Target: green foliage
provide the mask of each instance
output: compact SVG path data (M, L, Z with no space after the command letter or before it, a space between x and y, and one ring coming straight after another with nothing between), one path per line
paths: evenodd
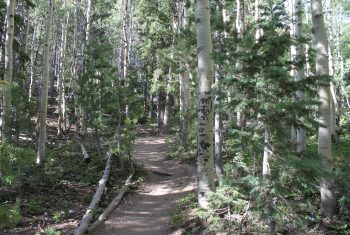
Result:
M177 227L182 227L192 219L193 219L193 213L191 214L192 211L198 206L196 194L194 193L189 193L189 194L181 198L176 201L176 205L174 211L171 216L171 222L172 226Z
M333 150L333 155L335 167L335 181L337 189L339 192L339 197L338 202L341 215L347 215L350 211L350 174L349 170L350 164L350 158L348 154L350 150L350 146L347 144L348 138L343 141L347 141L336 146Z
M40 201L36 198L33 198L29 200L25 203L25 206L26 210L30 212L30 213L34 215L38 215L42 214L45 210L45 208L41 205Z
M53 228L49 228L51 227L47 228L44 230L44 235L59 235L62 234L58 231L57 231Z
M55 211L53 214L53 218L52 216L53 219L56 223L61 222L64 218L65 220L66 214L64 211Z
M307 231L308 223L304 216L314 217L317 213L318 201L318 178L323 173L321 163L315 152L307 151L302 154L296 154L296 143L291 140L291 127L302 128L312 135L319 124L316 120L318 103L316 89L316 82L329 80L329 78L308 78L298 83L289 75L292 64L289 58L290 46L297 43L291 37L289 31L289 20L282 1L266 1L260 5L262 16L256 24L249 24L242 38L238 39L233 33L231 36L242 51L232 52L235 47L227 42L223 41L222 48L228 54L218 53L215 57L225 74L223 82L234 95L229 103L224 104L224 109L228 109L233 112L242 111L246 117L247 125L239 129L234 126L229 126L224 136L225 155L224 162L225 175L222 182L210 198L210 209L202 212L210 224L208 229L215 232L234 231L241 233L268 233L267 223L272 219L276 222L278 233L289 231L296 233ZM261 176L262 169L264 142L264 133L267 129L271 135L269 144L272 154L269 160L271 175L267 179ZM303 91L306 98L302 101L295 101L295 91ZM256 41L256 28L262 29L263 35ZM238 61L242 65L241 69L233 68L229 66ZM270 200L273 205L273 211L269 209Z
M13 145L1 143L0 146L0 171L1 179L0 184L12 185L16 183L21 176L22 172L18 172L18 167L22 167L21 168L30 166L34 161L34 154L32 150L13 146Z
M7 227L13 227L15 226L21 221L22 217L20 211L20 206L17 204L12 205L10 204L2 204L4 205L0 205L0 228Z

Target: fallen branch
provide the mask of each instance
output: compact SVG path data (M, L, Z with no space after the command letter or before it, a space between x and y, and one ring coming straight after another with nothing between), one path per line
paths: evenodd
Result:
M152 173L162 176L171 176L174 174L159 171L153 170L151 170Z
M108 155L108 160L107 160L103 176L102 177L99 182L99 184L94 195L92 200L85 214L80 222L80 224L78 228L74 231L74 235L80 235L85 233L88 229L89 222L92 220L93 216L93 211L96 207L96 206L100 201L102 195L104 191L110 172L111 165L112 159L112 154L109 150Z
M84 146L82 146L84 145L80 143L81 150L83 155L83 160L87 163L91 162L90 161L90 158Z
M126 179L124 187L119 191L118 195L113 199L113 200L99 217L91 226L89 229L89 231L90 231L94 230L97 226L101 224L113 210L114 209L119 205L123 197L127 191L131 182L134 172Z
M83 157L84 162L89 163L90 163L90 158L84 146L81 142L81 138L76 134L75 136L78 141L81 148L81 150Z

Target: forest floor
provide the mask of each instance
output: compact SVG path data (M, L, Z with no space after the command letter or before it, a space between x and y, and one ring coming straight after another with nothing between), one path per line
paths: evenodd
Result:
M96 229L93 234L98 235L107 235L111 234L116 235L120 234L137 235L164 235L171 234L173 235L180 234L180 231L172 231L172 227L170 222L171 216L175 213L176 201L195 189L196 185L194 166L165 158L165 154L169 149L166 136L157 136L153 137L140 137L136 139L134 147L133 157L136 163L142 165L149 172L144 182L138 190L126 196L120 206L114 210L105 223Z
M46 162L42 169L30 165L23 169L22 200L20 221L11 228L0 228L0 234L10 235L15 234L22 235L41 234L49 228L57 231L61 234L71 234L72 230L77 227L89 204L105 166L106 158L105 153L98 157L93 136L89 136L84 141L85 146L91 157L91 164L83 162L79 145L76 141L73 134L69 134L62 139L55 138L54 122L49 128ZM193 163L189 164L167 158L175 143L170 140L172 136L158 136L156 130L152 127L137 127L137 137L133 149L133 157L137 165L133 183L121 204L108 218L108 220L94 231L94 234L126 234L131 235L136 234L151 235L164 234L180 234L174 232L172 220L184 219L176 201L184 196L193 201L195 193L189 193L195 190L195 168ZM110 177L107 183L107 191L104 195L97 209L98 215L118 193L119 189L123 186L126 178L130 174L130 170L120 165L120 160L113 161ZM11 191L0 187L0 204L4 202L14 204L17 195L15 186Z

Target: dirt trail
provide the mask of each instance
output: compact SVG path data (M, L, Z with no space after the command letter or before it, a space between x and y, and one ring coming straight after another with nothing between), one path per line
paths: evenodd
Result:
M141 137L143 138L136 138L133 157L138 164L143 164L145 168L149 170L149 175L139 190L126 196L120 206L114 210L106 222L96 229L93 234L98 235L159 235L178 234L175 232L171 232L169 223L171 214L175 205L175 201L189 192L195 189L196 185L195 174L195 168L192 166L165 159L164 155L167 146L166 141L166 137ZM154 171L165 172L171 174L171 176L164 176L151 172Z

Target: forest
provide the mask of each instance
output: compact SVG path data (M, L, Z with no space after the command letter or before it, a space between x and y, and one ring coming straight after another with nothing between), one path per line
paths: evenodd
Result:
M345 0L50 0L0 0L0 137L0 234L124 234L128 235L183 234L270 234L350 234L350 2Z

